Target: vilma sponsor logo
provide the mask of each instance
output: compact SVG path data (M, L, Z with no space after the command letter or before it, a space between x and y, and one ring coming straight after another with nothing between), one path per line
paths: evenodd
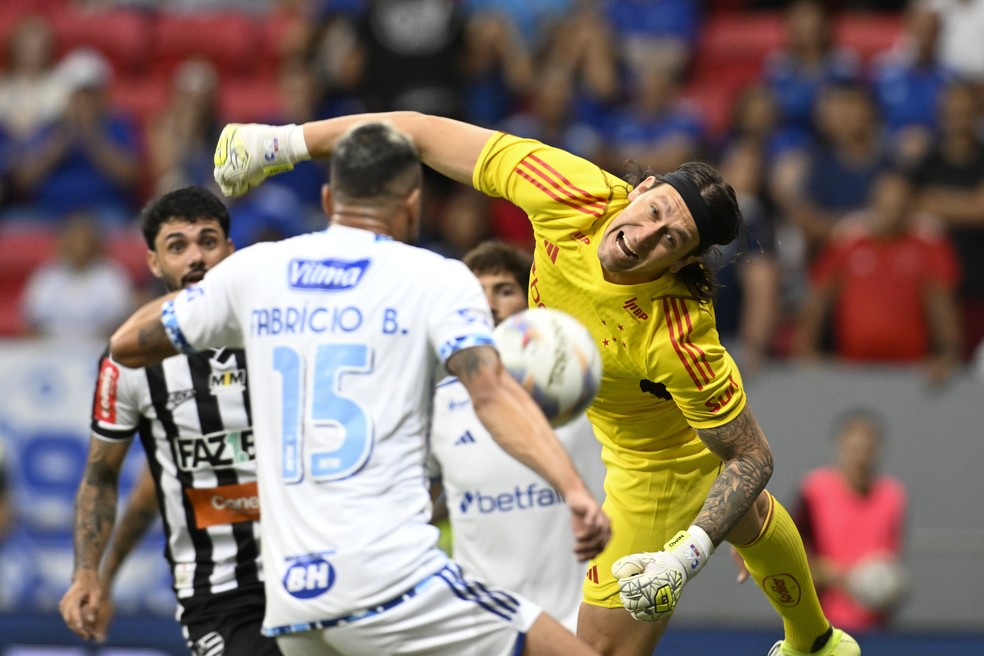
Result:
M328 291L341 291L351 289L358 285L370 263L369 259L353 261L347 261L331 259L320 260L298 259L292 259L288 265L288 283L291 288L299 290Z

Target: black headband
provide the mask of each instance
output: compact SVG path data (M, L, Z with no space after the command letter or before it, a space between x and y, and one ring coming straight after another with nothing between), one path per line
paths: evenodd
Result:
M667 184L674 188L681 196L694 220L699 238L699 245L696 252L700 253L713 244L712 240L712 229L710 211L698 188L682 172L675 171L659 177L659 181Z

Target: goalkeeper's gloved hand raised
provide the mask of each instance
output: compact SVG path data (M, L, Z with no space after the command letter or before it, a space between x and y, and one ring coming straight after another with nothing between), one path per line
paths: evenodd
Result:
M302 126L291 124L278 126L259 124L227 124L219 136L214 156L214 177L223 194L230 197L238 197L260 184L269 176L291 170L296 162L311 159L304 139Z
M636 620L655 622L670 616L675 609L685 583L699 572L713 552L714 546L707 533L697 526L692 526L686 531L681 531L664 545L664 551L636 553L619 559L612 565L612 572L618 582L622 604Z

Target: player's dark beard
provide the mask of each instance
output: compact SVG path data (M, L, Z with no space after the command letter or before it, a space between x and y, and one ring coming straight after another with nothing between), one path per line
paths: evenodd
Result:
M182 288L183 288L201 281L207 270L203 264L202 266L193 268L184 275L181 280Z

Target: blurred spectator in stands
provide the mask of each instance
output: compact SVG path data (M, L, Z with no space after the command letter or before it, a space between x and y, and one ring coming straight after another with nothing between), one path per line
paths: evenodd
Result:
M784 48L769 55L763 67L763 80L776 96L779 108L781 127L791 133L791 140L800 141L813 132L813 123L816 101L822 89L832 83L856 80L859 75L859 61L855 53L835 47L833 37L833 18L827 4L819 0L794 0L786 7L784 16L785 34Z
M832 83L824 88L818 100L816 109L818 136L804 147L788 151L778 158L773 169L772 188L784 219L797 228L805 241L805 256L807 263L825 243L837 222L847 214L865 207L875 178L889 166L883 135L874 101L869 90L857 82Z
M984 219L984 140L979 131L984 112L980 90L972 84L961 83L948 86L942 95L939 110L938 135L927 154L915 166L911 177L917 188L916 204L919 208L937 216L946 224L959 256L963 277L958 292L962 309L968 354L984 337Z
M775 209L766 182L775 146L777 120L775 103L771 93L762 86L751 86L743 90L733 106L731 130L718 157L718 170L734 187L747 229L744 238L721 250L718 257L722 266L716 273L721 284L715 304L717 324L722 341L738 362L747 377L758 370L768 355L780 313L780 268L776 250L775 225Z
M546 44L546 39L554 33L558 25L575 7L577 0L540 0L533 2L526 0L464 0L463 5L469 16L495 15L508 20L518 31L520 36L524 39L527 49L535 56L541 54Z
M575 118L572 100L574 83L567 71L548 67L538 68L527 109L507 117L497 128L518 136L535 139L566 150L581 157L592 160L598 155L603 142L601 134L590 125Z
M73 0L73 4L81 8L92 9L98 9L110 6L118 6L176 13L210 13L226 11L246 12L259 15L268 13L271 9L273 2L269 0Z
M939 13L941 23L940 46L940 60L964 80L984 84L984 6L984 0L927 0L929 6Z
M835 463L807 473L800 486L800 498L794 517L807 549L824 613L831 622L852 632L884 628L903 600L906 576L901 564L908 501L904 484L896 478L880 474L885 427L883 418L873 410L859 408L847 411L836 420L834 428ZM881 578L866 581L866 575L873 563L880 563Z
M891 150L900 162L910 162L919 158L928 148L935 128L938 100L943 89L953 76L941 63L938 57L939 16L928 8L923 0L911 0L904 17L904 30L902 38L895 48L876 57L871 75L875 95L882 113Z
M213 154L222 125L218 116L217 103L218 75L213 65L203 60L192 59L181 64L174 73L167 105L159 115L153 117L148 128L148 153L153 181L154 194L163 194L185 186L212 184Z
M130 221L136 208L138 182L140 178L140 153L139 132L134 123L114 110L109 102L108 93L111 71L107 60L95 50L79 49L69 54L59 67L58 74L70 88L68 102L63 115L45 124L28 139L22 152L15 176L17 183L28 195L30 201L40 218L60 219L72 213L83 211L91 213L105 223L121 225Z
M91 216L79 214L67 218L60 228L54 260L36 269L27 280L22 299L22 312L30 333L39 336L52 336L76 339L107 339L134 308L135 298L132 280L120 265L103 254L104 231Z
M11 532L14 518L13 507L8 479L8 464L6 458L4 435L0 434L0 545L4 542L5 537Z
M610 24L597 4L592 2L579 2L574 5L573 10L562 19L551 33L545 48L537 60L537 67L561 72L569 77L573 90L574 120L585 121L600 129L605 129L611 106L620 99L621 89L618 44ZM630 83L637 83L641 78L630 77Z
M467 187L458 187L452 192L441 208L440 229L441 243L432 243L427 247L438 251L449 257L459 259L480 243L487 240L491 237L489 217L489 198L483 194Z
M258 242L282 239L326 227L321 203L321 188L328 180L328 171L324 161L309 160L297 163L292 170L281 174L253 193L230 201L229 210L236 217L229 234L233 242L239 248ZM313 70L297 58L282 63L278 73L277 86L279 111L260 121L272 124L303 123L319 118L317 110L321 94L319 81Z
M636 72L655 67L664 69L678 75L684 74L699 34L701 11L700 3L689 0L603 0L604 14L612 27L622 55L631 70Z
M679 80L670 73L657 67L643 72L632 89L630 101L612 112L605 131L607 152L601 159L603 168L615 172L623 171L626 161L635 161L644 167L660 172L672 171L682 163L697 159L704 146L705 131L699 110L681 98Z
M535 91L535 73L532 51L528 43L508 16L498 12L481 10L467 18L465 38L464 68L467 118L470 122L487 127L493 127L514 111L527 94Z
M364 112L365 108L358 94L364 67L363 58L357 48L357 22L364 9L362 0L321 0L310 18L306 43L297 57L286 56L282 61L300 58L309 66L317 78L322 95L319 104L318 114L325 118Z
M31 15L20 20L13 28L5 44L5 69L0 79L0 128L13 139L19 141L25 139L44 123L55 119L62 112L66 99L66 89L63 79L55 74L55 46L53 30L48 20L39 15Z
M369 111L411 110L451 117L463 117L462 71L465 17L459 4L443 0L367 0L365 12L358 19L355 45L348 51L350 69L358 72L363 102Z
M959 265L953 246L936 219L913 212L912 190L904 175L891 173L882 175L874 185L868 209L843 221L828 246L821 251L813 268L812 284L796 331L795 352L800 357L813 358L821 354L824 322L832 313L833 352L841 359L858 362L924 363L931 383L942 383L960 366L962 349L961 331L955 290L959 277Z

